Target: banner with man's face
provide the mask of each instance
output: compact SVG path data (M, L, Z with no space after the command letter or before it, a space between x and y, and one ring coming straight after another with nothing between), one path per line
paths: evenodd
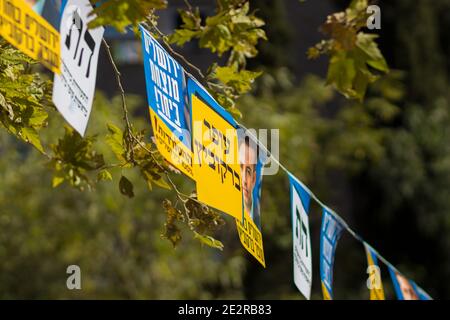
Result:
M398 300L431 300L431 298L422 288L418 287L416 283L410 280L393 268L388 266L391 277L396 295Z
M240 130L237 123L230 114L221 107L202 85L184 71L180 64L160 45L144 27L140 26L141 30L147 93L151 121L155 143L162 156L176 168L195 181L198 200L207 205L230 215L235 218L240 239L245 248L265 266L261 230L260 205L262 171L266 158L258 150L256 141L238 137Z
M241 243L251 255L265 267L265 261L262 236L261 227L261 212L260 207L262 187L262 181L264 165L267 163L268 155L265 148L254 138L254 134L242 128L238 128L238 140L239 150L238 159L242 181L242 219L236 219L236 225Z
M261 230L261 223L260 204L263 168L267 160L266 152L258 144L253 135L240 128L236 121L214 99L194 78L188 76L187 89L192 117L191 133L192 141L193 176L196 183L198 200L235 218L237 229L241 243L249 253L253 256L265 267L265 262Z

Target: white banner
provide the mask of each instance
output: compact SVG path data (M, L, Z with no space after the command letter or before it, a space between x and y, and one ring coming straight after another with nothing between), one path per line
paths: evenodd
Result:
M59 111L74 129L84 136L91 110L95 91L99 50L104 31L104 27L88 30L88 23L96 17L93 16L87 17L93 8L88 0L68 0L64 9L60 26L61 64L61 75L54 74L53 101Z
M312 282L312 257L308 214L310 201L310 197L295 177L289 174L291 201L291 216L293 236L293 256L294 282L301 293L309 300L310 298Z

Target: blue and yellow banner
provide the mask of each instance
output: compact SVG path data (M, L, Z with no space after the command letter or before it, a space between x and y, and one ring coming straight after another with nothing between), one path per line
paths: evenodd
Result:
M142 37L143 55L146 80L147 98L150 111L150 116L156 145L162 156L176 168L194 180L193 167L193 157L191 145L190 125L191 121L191 112L189 104L187 100L187 92L186 75L181 65L172 57L165 50L151 35L144 27L140 26Z
M344 227L340 221L324 207L323 211L320 241L320 270L321 284L324 300L333 300L333 291L332 287L333 283L333 268L337 243L344 229Z
M383 287L380 268L378 264L378 260L376 252L371 248L368 244L364 243L364 246L366 253L368 264L367 272L369 275L367 282L367 286L370 291L370 300L385 300L384 290Z
M141 26L143 53L148 102L155 143L160 153L169 163L196 182L197 199L201 202L234 217L240 241L249 253L265 266L261 227L260 203L262 180L262 171L266 160L265 153L261 152L257 140L248 138L246 134L228 112L218 104L205 88L185 72L181 66L152 36L145 28Z

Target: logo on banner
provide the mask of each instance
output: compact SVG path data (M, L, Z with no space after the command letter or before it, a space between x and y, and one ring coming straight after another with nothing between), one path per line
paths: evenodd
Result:
M98 56L104 31L102 27L89 30L88 25L89 21L95 17L88 16L92 9L89 0L69 0L64 8L60 27L61 37L61 75L55 75L53 91L53 101L60 112L73 128L83 136L86 129L90 114L94 96L97 71Z
M291 198L291 217L293 232L293 256L294 282L301 293L308 299L310 299L312 280L312 254L310 237L308 211L309 211L310 198L309 194L305 191L296 178L289 174Z

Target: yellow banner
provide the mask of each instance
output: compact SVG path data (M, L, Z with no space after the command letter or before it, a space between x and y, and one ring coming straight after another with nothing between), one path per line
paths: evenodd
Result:
M323 296L323 299L326 300L333 300L330 293L322 281L321 284Z
M365 247L368 264L369 280L370 300L385 300L384 290L381 278L380 270L377 264L375 264L373 259L371 250L367 247Z
M150 114L152 126L154 132L155 142L159 151L164 158L176 168L192 179L194 179L192 161L192 153L167 126L150 107Z
M242 191L240 167L237 160L238 141L237 132L235 128L209 106L193 94L192 98L193 140L193 147L194 161L193 170L196 183L198 200L208 205L224 212L240 220L242 219Z
M240 219L236 219L236 225L238 233L241 243L249 253L259 261L264 268L266 267L263 246L262 236L261 232L250 217L247 212L245 212L243 221Z
M50 70L56 73L60 74L60 36L58 31L42 17L32 9L30 5L23 0L0 0L0 35L10 43L25 54L34 59L39 61Z

